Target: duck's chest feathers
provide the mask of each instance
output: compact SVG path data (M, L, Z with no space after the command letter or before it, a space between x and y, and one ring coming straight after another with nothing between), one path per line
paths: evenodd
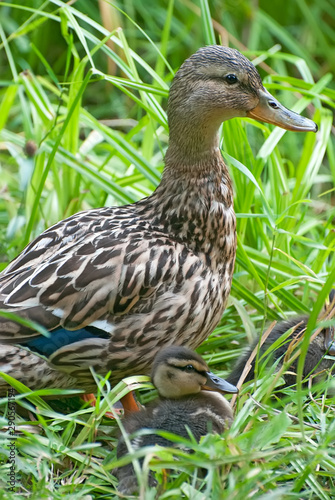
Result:
M171 182L166 187L169 196L161 196L161 189L157 191L151 209L151 216L152 224L169 235L169 237L185 245L188 251L194 252L209 268L218 273L224 273L227 264L234 263L236 248L236 220L233 205L233 197L231 181L227 171L218 173L212 173L205 177L178 184L172 187Z

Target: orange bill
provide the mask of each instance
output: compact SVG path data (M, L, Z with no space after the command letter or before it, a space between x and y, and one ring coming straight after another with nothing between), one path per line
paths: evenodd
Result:
M287 130L296 131L310 131L317 132L318 128L315 122L292 111L286 108L264 88L259 90L259 103L255 108L247 112L247 116L254 119L276 125Z

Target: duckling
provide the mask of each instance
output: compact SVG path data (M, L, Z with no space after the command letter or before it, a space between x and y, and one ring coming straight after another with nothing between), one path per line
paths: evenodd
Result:
M199 355L184 347L172 346L163 349L156 356L153 363L151 379L159 394L159 399L155 401L144 410L131 414L122 421L129 438L133 449L154 445L169 446L174 445L171 441L156 434L155 431L166 431L176 434L185 438L189 438L188 428L192 433L194 437L198 442L202 436L209 432L220 433L232 424L233 416L232 409L222 394L238 392L237 388L211 373L206 363ZM138 487L135 473L131 463L114 471L119 480L118 490L124 494L131 494L137 491ZM121 437L117 449L117 458L124 456L128 451L125 441ZM136 436L137 431L148 428L152 433L140 436ZM149 478L149 485L154 486L156 482L152 474Z
M8 314L0 316L0 369L33 389L48 388L74 388L92 392L97 388L90 369L103 376L110 372L110 383L115 384L126 376L149 373L155 355L166 345L176 344L196 348L206 339L220 321L231 288L236 250L236 238L232 183L219 148L219 127L223 121L236 117L249 117L295 131L317 131L317 126L314 122L283 107L263 86L257 70L249 60L236 50L220 46L209 46L200 49L182 64L173 81L168 101L169 143L165 158L165 167L161 183L152 195L135 203L120 207L107 207L80 212L54 225L29 244L22 252L0 275L0 309ZM51 334L46 337L25 320L39 324ZM0 379L0 390L6 391L6 382Z
M305 359L303 371L303 379L315 371L320 372L324 370L335 370L335 357L330 357L335 355L334 326L331 325L322 329L322 330L310 343ZM285 333L292 329L292 333L289 335L288 339L272 352L271 356L274 362L284 357L290 343L295 337L300 337L306 329L309 318L309 315L303 315L279 322L272 330L260 349L260 356ZM253 350L257 347L258 339L247 350L238 361L232 372L228 375L227 380L236 386ZM286 386L292 385L296 383L296 372L299 358L297 358L292 365L283 375ZM255 359L251 362L251 367L243 382L254 379ZM335 306L335 290L332 290L329 297L330 306L327 312L331 312ZM314 382L320 381L320 376L313 377ZM282 366L280 361L278 367Z

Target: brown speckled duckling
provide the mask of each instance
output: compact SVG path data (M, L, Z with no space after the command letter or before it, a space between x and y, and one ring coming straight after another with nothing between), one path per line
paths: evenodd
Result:
M120 207L106 207L78 213L54 225L29 244L23 251L0 275L0 309L38 323L51 333L49 338L23 323L15 322L12 317L0 317L0 370L18 379L32 389L49 388L81 388L88 392L94 391L96 386L89 368L104 376L110 371L112 385L131 374L149 374L154 356L166 345L177 344L195 348L204 341L220 321L231 288L236 248L235 219L231 180L219 148L219 127L223 121L236 117L250 117L296 131L317 131L317 126L314 122L284 108L263 86L260 76L251 62L236 50L220 46L209 46L200 49L182 64L172 83L168 102L169 146L166 153L164 173L160 184L152 195L136 203ZM6 382L0 379L0 391L6 392Z
M176 434L185 438L189 438L188 427L198 442L202 436L209 432L220 433L231 424L233 417L232 409L221 393L237 393L237 388L211 373L205 361L197 354L184 347L171 346L162 350L155 358L153 365L151 377L160 397L144 410L130 415L123 420L123 425L129 437L133 449L154 445L173 446L172 442L156 434L155 430L167 431ZM130 464L115 470L115 474L119 479L119 491L125 494L134 493L138 488L137 480L132 464ZM125 442L121 437L117 450L117 458L129 453ZM152 434L137 436L135 432L144 429L152 429ZM150 474L149 485L155 485L155 478Z

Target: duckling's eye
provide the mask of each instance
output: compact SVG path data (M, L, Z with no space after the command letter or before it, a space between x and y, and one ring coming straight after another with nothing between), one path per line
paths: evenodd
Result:
M238 79L236 75L234 74L229 74L225 76L225 80L229 85L234 84L238 82Z
M196 370L195 369L193 365L190 364L184 367L184 371L188 372L192 372Z

